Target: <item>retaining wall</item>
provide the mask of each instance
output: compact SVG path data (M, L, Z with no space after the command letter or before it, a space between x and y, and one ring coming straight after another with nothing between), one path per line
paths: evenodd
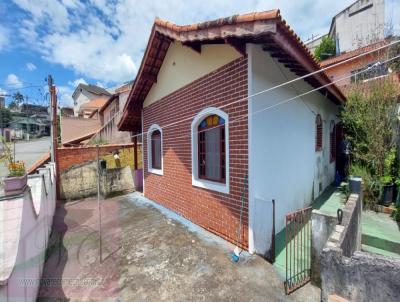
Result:
M400 293L400 262L398 259L362 252L360 252L361 242L361 221L362 201L358 194L351 194L349 199L343 211L343 219L341 225L336 225L326 244L321 253L321 301L327 301L329 295L336 294L350 301L397 301Z
M337 217L325 214L317 210L313 210L312 213L312 233L311 231L312 236L311 243L312 241L311 258L311 275L312 281L315 285L320 286L321 284L320 271L321 253L330 235L338 222Z
M97 161L90 161L75 165L63 171L60 176L60 196L62 200L73 200L80 199L96 195L98 183L97 182L98 177L97 174ZM134 178L133 180L132 169L128 166L125 167L100 170L100 194L104 197L135 191Z

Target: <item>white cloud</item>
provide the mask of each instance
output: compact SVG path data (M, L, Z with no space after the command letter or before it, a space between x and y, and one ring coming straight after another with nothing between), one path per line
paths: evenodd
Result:
M284 1L273 0L269 1L257 0L242 1L220 0L194 0L190 1L178 0L163 1L149 0L145 1L127 0L91 0L84 2L77 0L13 0L21 9L28 13L28 17L21 22L19 32L26 42L33 46L46 60L60 64L75 71L77 75L89 77L107 84L132 80L140 64L153 22L156 16L169 20L178 24L188 24L246 12L267 10L279 7L283 16L294 29L304 40L313 34L320 34L328 31L332 16L354 1L344 0L331 1L321 0Z
M7 91L1 88L0 89L0 96L6 95L7 93Z
M84 84L88 84L86 80L83 78L79 78L74 80L68 81L68 85L62 86L57 86L57 90L58 100L60 106L65 107L63 106L71 107L73 106L73 102L72 95L77 86L81 83Z
M23 85L21 81L19 79L15 74L9 74L6 79L5 82L5 84L11 88L21 88Z
M37 69L36 65L32 64L34 63L29 62L26 64L26 68L30 71L33 71Z
M73 87L74 87L74 90L80 83L84 84L88 84L85 79L81 78L77 78L79 79L76 79L72 81L68 81L68 84Z
M72 95L74 91L75 87L67 86L57 86L57 95L58 105L61 107L73 107L73 102Z

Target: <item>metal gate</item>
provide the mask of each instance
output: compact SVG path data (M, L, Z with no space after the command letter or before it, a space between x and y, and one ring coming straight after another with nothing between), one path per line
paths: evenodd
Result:
M287 295L304 285L310 280L311 264L311 215L312 207L301 209L286 215L286 272L285 291Z

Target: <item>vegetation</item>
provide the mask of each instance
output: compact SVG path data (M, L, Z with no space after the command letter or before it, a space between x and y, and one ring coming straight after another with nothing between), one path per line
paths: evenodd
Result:
M395 57L400 55L400 43L396 43L398 44L393 45L389 48L389 52L388 57L391 58ZM389 64L389 66L393 71L400 72L400 59L398 59L391 61Z
M347 100L341 111L341 117L346 134L346 139L350 142L351 156L351 162L350 173L354 175L360 176L364 179L365 191L364 193L367 206L375 204L379 198L381 187L386 184L390 184L399 179L396 142L397 138L397 96L395 84L390 80L377 80L366 86L360 84L354 90L349 93Z
M335 41L331 38L332 37L327 36L323 37L321 42L319 46L315 49L314 54L315 58L319 61L321 61L336 55L336 50Z
M12 97L13 100L11 101L9 105L9 109L14 110L18 109L20 105L24 102L24 97L18 90Z
M5 163L8 168L9 172L9 177L16 177L23 176L25 173L25 166L23 162L15 162L11 146L11 144L6 142L5 138L1 136L0 137L0 142L2 147L0 155L0 164L1 162Z
M8 127L10 123L12 120L12 115L9 109L5 108L0 108L0 128L4 128Z
M96 138L91 140L87 143L90 145L105 145L109 143L105 140L106 139L101 138Z

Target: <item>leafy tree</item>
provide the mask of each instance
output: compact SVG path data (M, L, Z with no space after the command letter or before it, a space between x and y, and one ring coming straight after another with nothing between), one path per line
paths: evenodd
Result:
M321 42L319 46L315 49L314 54L315 58L319 61L321 61L328 58L336 55L336 49L335 42L331 37L327 36L326 36L324 37L323 37Z
M12 99L14 99L10 102L9 107L11 109L17 109L24 101L24 97L19 91L14 94L13 93Z
M396 85L391 79L382 79L364 84L359 84L348 94L347 101L342 108L341 113L341 118L346 134L346 139L350 142L352 165L351 170L360 172L366 181L366 186L370 188L371 194L366 194L366 198L373 194L375 199L366 202L374 202L378 200L379 190L376 190L376 185L380 185L392 181L399 176L395 168L397 131L397 97L398 93Z
M12 119L12 115L9 109L5 108L0 108L0 128L4 128L8 127Z

